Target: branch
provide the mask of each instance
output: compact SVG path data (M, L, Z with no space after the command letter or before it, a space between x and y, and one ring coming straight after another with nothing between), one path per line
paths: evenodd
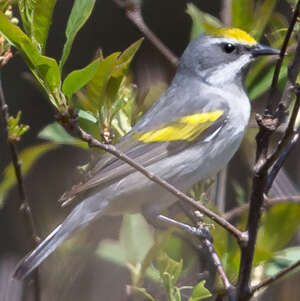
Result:
M265 197L264 205L262 206L267 207L271 207L278 204L285 203L300 203L300 195L298 196L281 197L275 198L267 198ZM226 212L222 217L229 221L230 220L231 220L237 216L238 216L249 209L249 203L246 203L242 205Z
M212 237L211 239L210 239L206 237L202 238L198 236L200 243L204 245L208 251L213 262L223 283L225 289L227 293L229 301L235 301L236 299L234 292L235 288L234 287L230 282L225 272L220 259L215 250ZM179 201L180 208L184 211L187 216L193 223L196 227L202 229L204 228L209 235L210 235L209 229L208 228L203 222L203 217L201 213L196 211L195 215L191 214L191 213L186 206L186 202Z
M178 64L178 59L176 55L168 48L164 45L161 41L149 28L144 21L143 16L142 18L141 8L140 4L132 3L135 1L115 0L112 1L119 7L125 10L125 13L127 17L155 47L169 62L175 69Z
M279 171L283 164L286 160L288 155L295 144L298 140L299 134L294 132L294 129L296 121L300 106L300 91L298 86L297 91L296 100L291 117L284 135L273 154L269 156L268 162L270 162L269 164L271 167L271 163L277 161L272 168L271 172L269 174L265 190L266 195L269 191Z
M288 28L287 34L286 35L280 52L279 59L275 67L274 74L271 86L266 110L267 109L268 113L272 113L274 111L276 104L276 100L275 95L277 91L277 88L279 77L280 72L285 54L286 54L288 45L290 38L295 26L299 14L300 6L300 2L299 0L294 10L292 18Z
M219 257L216 252L213 243L208 239L204 239L203 242L207 249L210 254L212 260L217 269L219 275L223 283L224 287L227 292L228 298L229 301L235 301L236 299L235 293L234 292L235 288L234 287L230 282L225 272Z
M275 112L273 108L276 105L275 94L277 87L279 73L289 40L294 28L300 9L300 0L297 4L284 41L280 54L280 58L276 66L266 110L263 116L257 115L257 121L260 129L256 137L257 144L256 161L254 168L254 172L248 219L247 224L247 231L249 239L246 245L241 245L241 260L239 274L237 297L238 295L238 301L250 300L251 294L249 285L251 274L256 241L264 198L265 189L268 182L269 169L276 161L281 154L277 151L275 156L268 156L268 149L271 136L280 124L283 113L285 113L285 109L290 100L286 98L287 94L283 93L282 99ZM288 93L293 93L289 87L290 83L294 88L295 82L295 73L297 76L300 66L297 50L291 67L289 70L289 79L284 90ZM300 39L296 48L300 50Z
M37 234L36 228L33 217L30 205L26 197L24 183L22 175L21 167L21 163L19 159L18 154L15 143L15 140L10 137L8 125L10 116L9 117L8 107L6 103L3 91L2 82L2 70L0 69L0 109L2 116L5 134L10 151L15 174L17 181L17 188L18 188L20 207L19 205L20 210L24 212L26 226L28 230L31 234L31 240L33 247L37 246L40 240ZM34 285L34 295L35 301L41 300L40 287L39 273L37 268L33 275ZM5 65L8 62L1 60L1 69L4 63Z
M293 264L292 265L281 270L281 271L274 275L266 279L257 285L256 285L251 288L251 295L252 295L259 290L267 286L280 279L290 272L296 269L296 268L300 266L300 259Z
M188 203L192 206L224 228L235 237L240 244L243 244L248 237L242 232L223 218L199 203L164 180L150 172L141 165L133 160L124 153L116 149L115 145L105 144L100 142L82 129L77 123L77 116L69 116L69 119L64 116L61 117L64 118L61 120L62 124L67 130L71 130L74 134L82 140L88 143L89 146L101 149L113 155L129 165L141 173L149 179L164 188L172 194L178 199L183 200ZM72 111L70 114L73 115Z
M222 8L220 16L221 16L221 19L224 25L227 27L231 26L232 22L232 10L231 6L232 4L232 0L223 0L222 3Z

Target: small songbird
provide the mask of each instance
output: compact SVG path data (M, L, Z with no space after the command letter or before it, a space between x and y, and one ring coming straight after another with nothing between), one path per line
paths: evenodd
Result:
M279 55L278 50L259 44L256 40L244 31L234 28L222 28L197 37L188 46L181 57L177 72L169 88L152 106L129 132L115 146L154 174L162 178L182 191L186 191L194 184L204 178L215 174L225 166L238 149L247 127L250 114L250 105L248 97L244 89L243 80L246 68L253 60L262 55ZM22 280L29 274L51 253L77 230L103 215L116 215L126 213L141 212L154 219L158 216L159 212L177 201L176 197L124 162L109 154L105 154L91 171L89 177L82 183L75 186L63 196L66 201L80 196L83 200L76 206L61 224L18 264L14 277Z

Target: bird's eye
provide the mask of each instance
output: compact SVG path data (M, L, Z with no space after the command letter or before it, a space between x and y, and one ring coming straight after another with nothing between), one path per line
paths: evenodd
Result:
M225 43L224 42L223 47L224 52L228 53L232 53L236 48L236 46L230 43Z

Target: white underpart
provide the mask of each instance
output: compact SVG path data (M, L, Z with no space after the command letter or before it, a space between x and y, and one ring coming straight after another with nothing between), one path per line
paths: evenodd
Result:
M251 54L244 54L236 60L229 63L223 64L215 69L214 70L208 69L202 72L201 76L204 78L207 83L215 85L222 85L226 83L227 82L231 82L235 80L236 75L240 73L242 69L246 66L252 61L252 57Z

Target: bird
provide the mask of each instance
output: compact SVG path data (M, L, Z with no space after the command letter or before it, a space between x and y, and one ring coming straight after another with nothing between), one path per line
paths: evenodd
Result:
M198 36L190 42L180 59L177 71L169 87L158 99L126 135L117 142L116 147L137 162L141 164L150 172L160 177L182 191L186 191L194 184L203 179L216 174L227 164L236 152L246 131L251 111L250 102L244 87L244 79L248 65L257 58L263 55L279 55L279 50L260 44L249 33L237 28L219 28ZM63 201L69 201L74 198L83 199L69 214L37 247L20 261L15 270L13 277L20 280L24 279L37 267L62 243L76 231L104 215L119 215L140 212L154 221L159 213L177 201L176 197L119 159L107 153L94 166L85 180L76 185L63 195Z

